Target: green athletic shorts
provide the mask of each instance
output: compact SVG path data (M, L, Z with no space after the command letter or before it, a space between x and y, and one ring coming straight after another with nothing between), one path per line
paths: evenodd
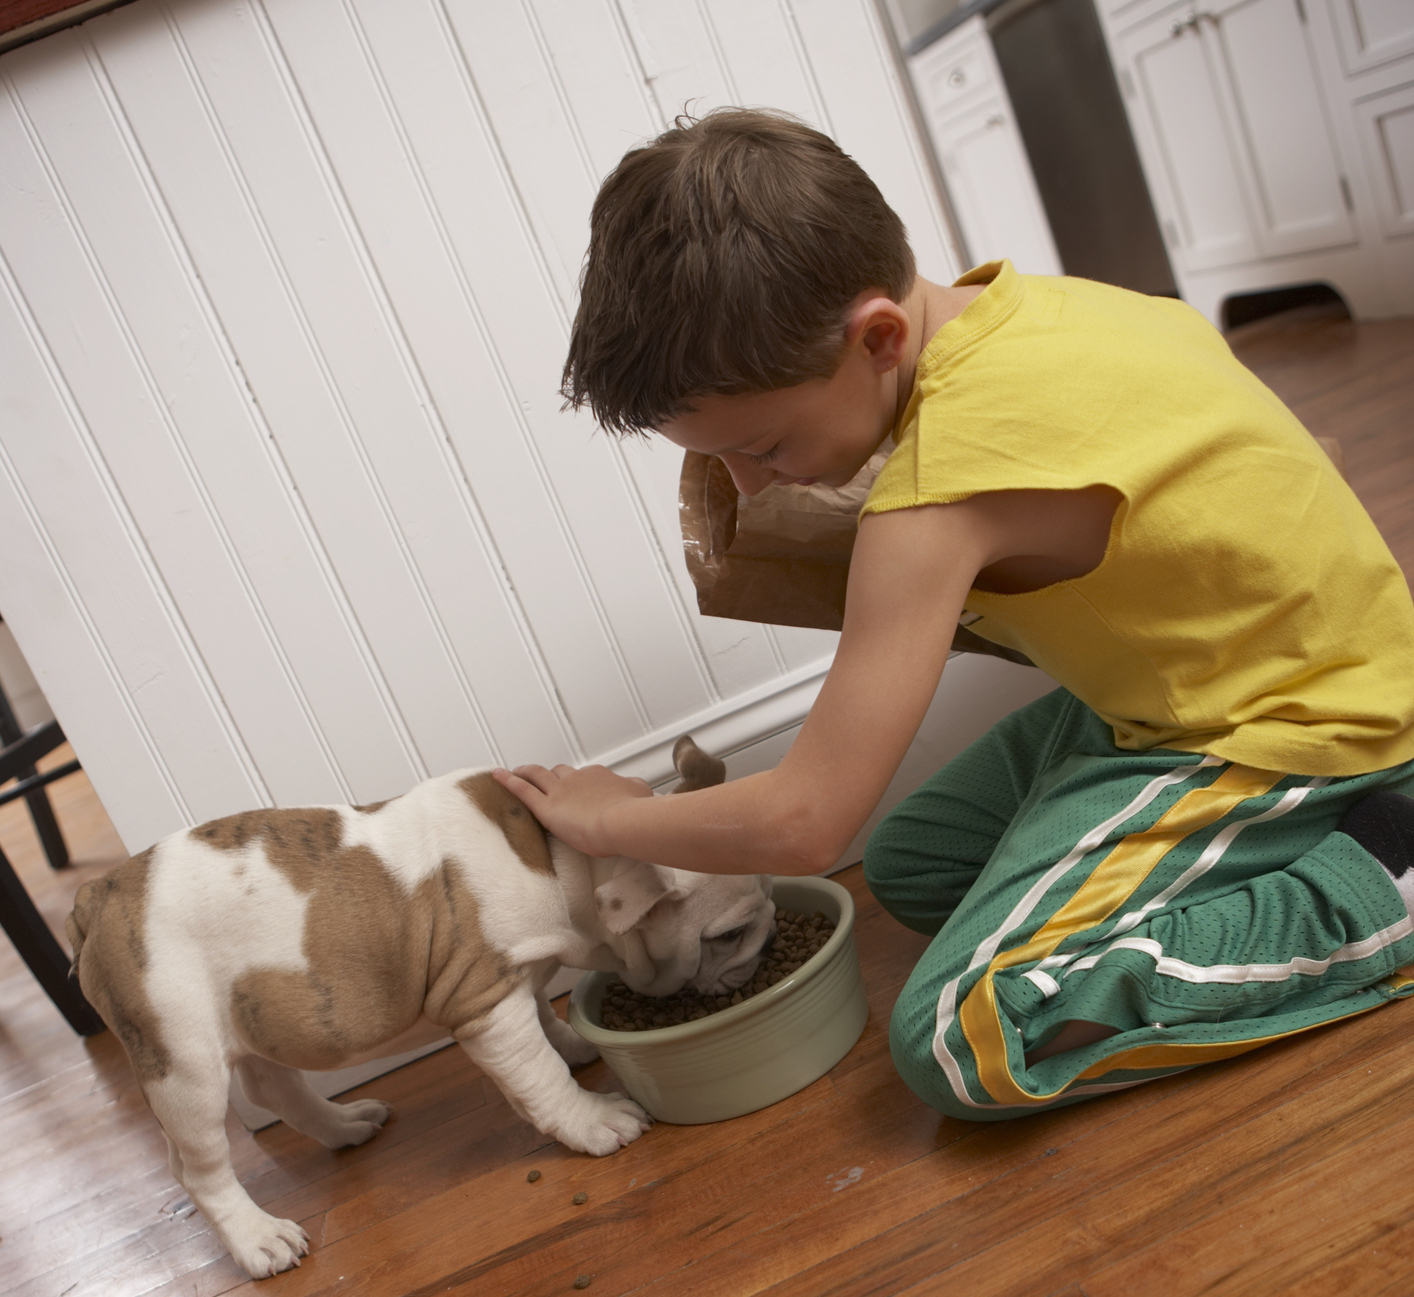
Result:
M1395 971L1414 960L1414 922L1381 864L1334 826L1355 802L1380 786L1414 793L1414 763L1351 779L1289 776L1168 749L1132 753L1114 747L1111 728L1070 693L1059 689L1003 720L897 807L876 829L864 854L865 877L874 895L901 923L935 938L903 989L891 1018L891 1048L898 1071L923 1101L961 1119L1005 1119L1124 1088L1370 1009L1414 990L1414 980ZM1118 1035L1027 1065L1024 1058L1073 1018L1111 1025Z

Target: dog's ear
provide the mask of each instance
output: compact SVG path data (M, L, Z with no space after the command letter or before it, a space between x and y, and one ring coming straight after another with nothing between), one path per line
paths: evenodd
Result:
M724 783L726 775L726 768L724 762L703 752L696 744L690 735L683 735L676 742L672 753L674 765L681 777L681 782L673 791L677 793L692 791Z
M677 885L670 870L650 863L630 862L607 882L595 889L594 900L599 916L610 933L621 936L641 921L656 904L665 899L680 899L685 893Z

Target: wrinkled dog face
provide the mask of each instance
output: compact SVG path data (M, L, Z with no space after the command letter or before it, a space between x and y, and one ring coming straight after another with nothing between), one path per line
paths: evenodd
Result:
M727 994L749 981L776 930L769 875L720 876L693 873L624 860L613 878L595 891L595 903L608 929L623 938L627 957L623 980L635 991L656 997L671 994L689 984L700 993Z
M727 994L749 981L776 931L769 875L713 875L693 873L624 860L611 880L595 891L596 906L610 931L626 936L627 963L623 979L634 991L655 996L671 994L689 984L700 993ZM674 745L673 760L682 779L674 794L689 793L724 781L725 763L702 752L686 734Z

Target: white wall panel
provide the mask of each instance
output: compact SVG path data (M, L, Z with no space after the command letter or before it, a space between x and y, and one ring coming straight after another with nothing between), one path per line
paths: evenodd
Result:
M467 763L609 759L655 780L665 775L671 737L694 723L737 748L799 720L828 661L833 635L700 618L681 562L676 500L679 455L667 446L620 445L561 408L557 390L594 192L627 148L656 134L690 100L695 111L733 101L784 107L833 132L870 172L908 223L924 274L945 279L956 271L930 175L873 9L864 1L527 0L490 6L475 0L140 0L0 59L0 606L129 846L136 849L178 826L252 805L384 798L428 773Z

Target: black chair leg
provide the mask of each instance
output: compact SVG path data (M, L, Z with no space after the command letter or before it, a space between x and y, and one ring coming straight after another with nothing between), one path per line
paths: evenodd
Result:
M26 795L25 799L36 831L50 866L56 870L66 868L70 862L68 850L52 806L44 788L37 788Z
M29 896L4 854L0 851L0 923L37 980L77 1033L87 1037L105 1030L105 1024L84 997L76 980L70 977L68 958Z

